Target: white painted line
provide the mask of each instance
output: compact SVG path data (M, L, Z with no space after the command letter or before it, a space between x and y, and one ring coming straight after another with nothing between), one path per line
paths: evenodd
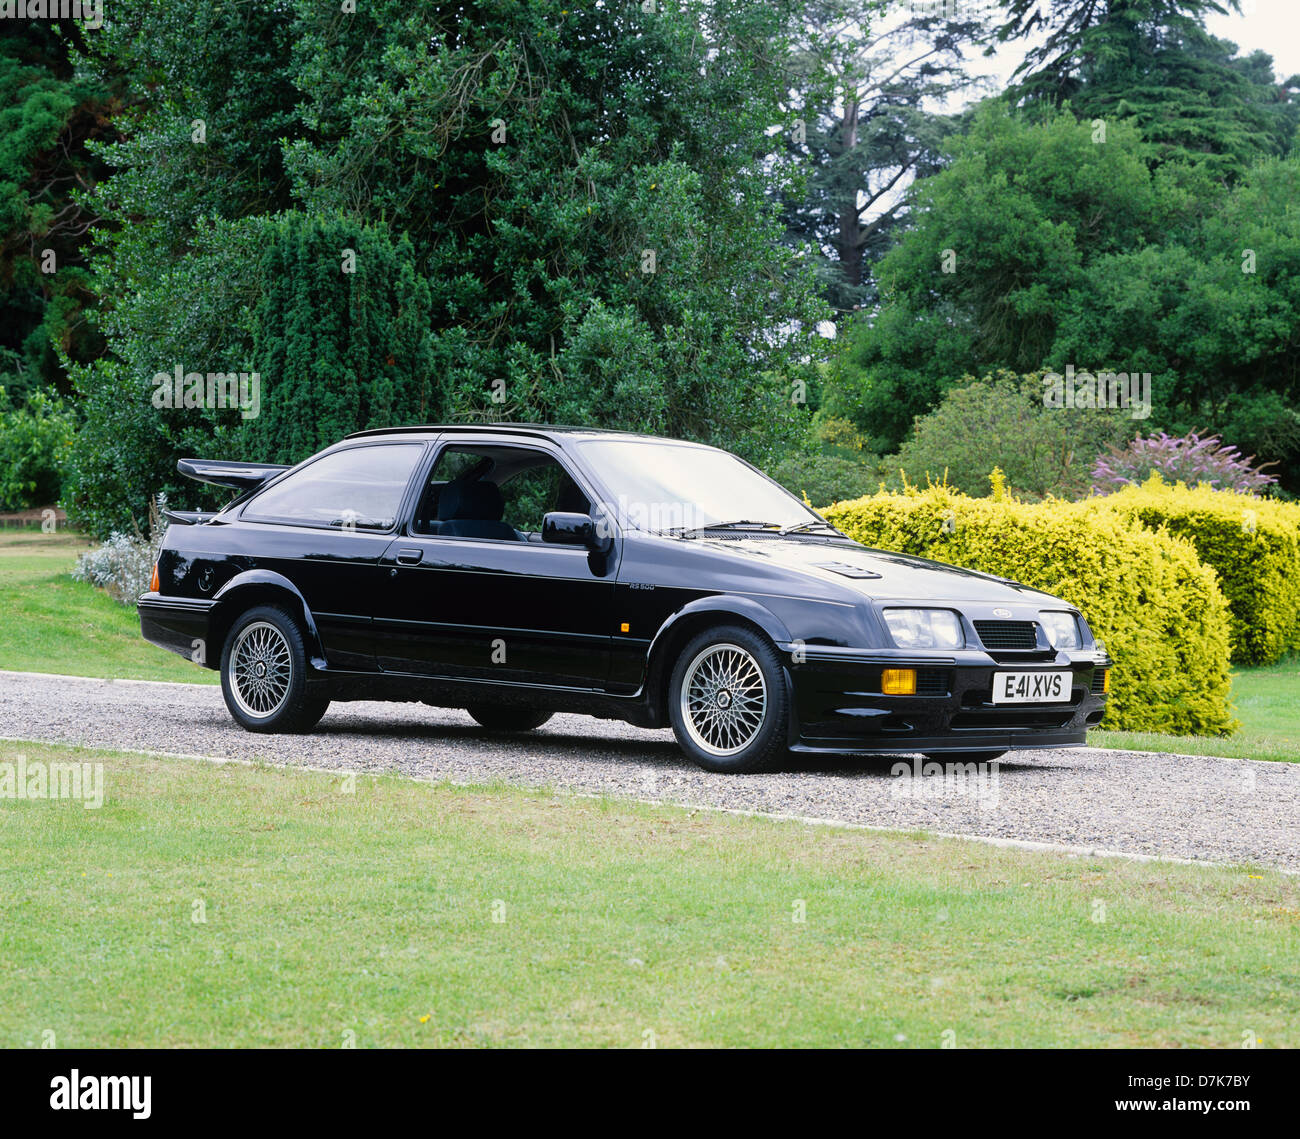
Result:
M0 679L7 677L44 680L74 681L98 685L155 686L164 687L200 688L217 687L197 682L163 681L144 680L125 678L110 678L77 676L65 674L53 674L12 670L0 670Z
M1157 862L1188 866L1236 869L1255 869L1253 864L1218 861L1124 851L1112 849L932 830L921 826L893 827L802 815L699 804L669 799L653 799L551 788L552 793L582 799L621 799L649 806L667 806L688 811L705 812L840 829L892 834L913 834L922 832L930 837L980 843L999 848L1061 854L1073 857L1095 857L1141 862ZM130 754L209 763L215 765L266 766L331 775L388 776L432 785L445 783L457 787L481 787L485 784L446 778L407 775L397 772L330 768L268 760L254 760L196 754L108 747L96 744L71 744L58 740L58 746L84 747L88 750L122 751ZM1290 876L1300 876L1300 871L1264 864L1264 869ZM42 742L1 736L0 743L37 743ZM510 784L521 789L546 790L524 784Z

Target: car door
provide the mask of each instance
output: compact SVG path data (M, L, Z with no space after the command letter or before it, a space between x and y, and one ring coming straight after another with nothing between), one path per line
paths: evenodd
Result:
M611 559L593 557L586 548L541 542L541 515L555 508L589 512L590 499L558 449L543 443L448 435L441 441L410 521L381 557L382 599L376 620L379 667L386 671L579 688L603 688L609 667L615 570Z

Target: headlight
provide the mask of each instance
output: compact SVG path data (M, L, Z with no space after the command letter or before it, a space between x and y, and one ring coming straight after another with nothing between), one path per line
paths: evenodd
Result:
M1040 618L1050 643L1055 649L1077 649L1081 647L1081 636L1078 622L1073 614L1056 611L1040 612Z
M953 611L939 609L885 609L882 614L896 645L902 648L938 648L955 649L964 647L965 639L960 620Z

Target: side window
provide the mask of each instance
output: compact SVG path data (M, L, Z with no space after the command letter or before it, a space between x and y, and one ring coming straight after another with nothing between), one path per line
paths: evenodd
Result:
M568 477L558 463L548 459L545 464L527 469L507 479L501 486L504 503L503 520L518 531L540 533L543 515L552 509L561 480Z
M417 509L415 528L416 532L506 540L535 540L541 531L543 514L555 510L589 513L590 505L585 495L556 459L539 450L520 447L470 444L446 446L435 463Z
M422 449L418 443L353 447L317 459L251 499L241 517L251 521L296 523L324 527L386 530L394 525L400 503Z

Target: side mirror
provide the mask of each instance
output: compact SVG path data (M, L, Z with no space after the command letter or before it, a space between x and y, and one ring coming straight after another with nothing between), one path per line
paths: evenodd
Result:
M544 515L542 527L542 537L544 542L581 546L593 551L606 551L612 543L612 538L590 515L565 512L549 512Z

